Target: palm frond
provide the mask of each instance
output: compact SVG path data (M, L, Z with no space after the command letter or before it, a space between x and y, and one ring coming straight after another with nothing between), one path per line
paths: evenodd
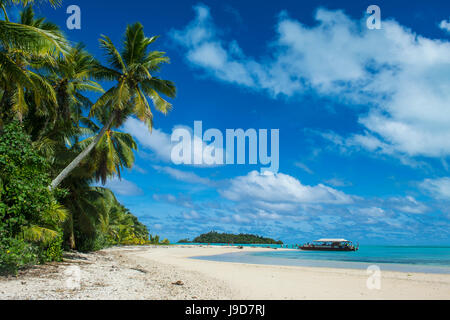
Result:
M42 3L48 2L49 3L54 7L60 6L62 4L62 0L0 0L0 3L7 5L19 5L27 6L31 4Z
M53 30L45 30L32 26L21 24L5 21L0 21L0 43L5 47L15 47L39 54L42 53L59 53L66 54L69 46L67 41L60 33Z
M122 57L112 42L110 38L102 34L102 38L98 41L100 42L100 47L105 50L107 57L109 63L114 67L124 73L126 72L126 67L124 62L122 59Z
M165 95L170 98L175 98L177 93L176 87L174 83L172 81L164 80L154 77L153 78L148 80L144 80L142 84L144 87L151 88Z
M156 109L164 114L168 114L168 112L172 109L172 105L161 97L157 91L150 86L143 84L142 87L143 91L152 101Z
M12 96L12 109L13 113L17 115L20 121L22 121L23 115L27 113L28 111L28 105L25 99L25 97L24 88L21 86L17 86Z
M57 238L59 236L59 232L48 228L42 227L36 225L32 225L23 228L23 236L25 240L35 242L40 242L46 244Z

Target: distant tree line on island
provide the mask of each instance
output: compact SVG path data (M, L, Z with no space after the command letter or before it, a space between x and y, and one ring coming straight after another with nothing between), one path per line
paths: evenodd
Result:
M224 243L247 244L283 244L283 242L279 240L275 240L270 238L266 238L261 236L249 234L236 234L220 233L213 231L203 234L195 238L191 241L188 239L183 239L178 241L178 243Z

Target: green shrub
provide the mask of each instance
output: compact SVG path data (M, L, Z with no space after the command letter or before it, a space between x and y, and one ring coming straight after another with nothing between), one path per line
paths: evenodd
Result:
M77 250L83 252L88 252L97 251L107 247L109 247L115 244L109 236L105 235L98 231L95 235L88 236L80 232L76 232L76 236Z
M38 222L43 218L42 215L50 206L53 198L48 188L50 181L47 173L48 169L48 164L33 148L30 140L22 128L18 123L14 122L5 126L4 130L0 135L0 178L2 182L1 202L4 204L0 207L0 215L1 221L8 236L14 237L20 233L23 226L30 222Z
M36 246L21 239L7 238L3 238L0 243L0 274L17 274L18 269L30 266L39 263L39 251Z
M41 252L43 253L41 256L41 262L60 261L62 261L63 249L63 241L62 234L52 241L47 245L42 245L41 248Z
M48 174L49 166L45 159L34 149L29 136L25 132L20 124L16 122L6 124L0 134L0 243L2 247L0 251L0 269L7 270L14 272L23 267L40 261L42 262L56 260L60 260L62 256L59 225L66 215L65 210L57 203L53 194L49 189L50 179Z

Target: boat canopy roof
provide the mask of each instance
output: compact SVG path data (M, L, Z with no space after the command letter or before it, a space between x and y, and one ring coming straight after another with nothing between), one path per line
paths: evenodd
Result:
M314 240L314 242L351 242L351 241L344 239L339 239L321 238L323 239Z

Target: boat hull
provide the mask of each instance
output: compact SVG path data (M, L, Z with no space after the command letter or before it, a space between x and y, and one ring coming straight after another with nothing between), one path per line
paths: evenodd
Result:
M301 250L310 251L357 251L357 248L344 248L320 247L300 247Z

